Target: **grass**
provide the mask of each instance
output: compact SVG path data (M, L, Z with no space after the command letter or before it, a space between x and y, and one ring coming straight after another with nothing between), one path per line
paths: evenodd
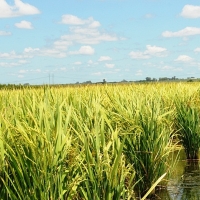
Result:
M179 133L179 137L182 144L185 150L186 155L187 159L191 160L200 158L199 157L200 139L200 129L199 131L200 123L200 114L199 116L200 111L199 102L198 98L195 93L193 96L187 97L184 100L180 99L176 100L176 107L177 111L176 120L176 126Z
M144 195L159 178L164 173L169 173L171 168L168 164L169 157L173 148L172 143L173 138L172 127L172 121L174 110L170 110L164 106L162 101L159 97L151 95L147 95L144 98L133 103L128 99L123 98L122 94L121 102L119 97L117 100L111 98L113 109L113 117L115 117L115 122L119 126L123 127L123 132L122 138L125 138L125 142L124 153L126 157L126 162L131 163L136 171L135 178L136 185L135 190L137 194L140 198ZM128 105L126 101L130 102Z
M1 196L6 195L8 199L64 199L65 196L73 196L73 192L72 188L76 185L80 178L76 178L76 165L72 165L67 159L71 149L72 136L70 134L70 129L67 128L71 115L69 106L67 114L62 116L62 109L65 105L64 102L56 102L55 107L51 107L46 99L41 98L40 101L36 102L32 101L31 104L22 104L18 110L15 105L14 118L10 121L3 119L1 120L2 124L1 129L1 146L4 150L4 154L3 156L5 163L2 167L3 173L3 177L0 177L5 188L2 188L1 192ZM37 99L34 95L32 99ZM62 121L64 117L66 121ZM20 102L14 102L17 104Z
M151 84L111 85L58 88L26 88L18 90L0 90L0 197L5 200L16 199L42 199L46 200L67 199L77 200L82 199L108 200L115 199L136 199L137 193L141 198L154 193L157 183L162 180L166 185L166 179L162 179L165 172L169 176L172 166L168 165L169 154L172 149L173 134L178 130L174 123L178 115L178 108L175 103L178 99L182 101L181 105L189 103L184 100L185 94L189 97L195 96L193 103L198 111L199 104L197 96L199 85L194 83L191 90L191 83L178 84Z

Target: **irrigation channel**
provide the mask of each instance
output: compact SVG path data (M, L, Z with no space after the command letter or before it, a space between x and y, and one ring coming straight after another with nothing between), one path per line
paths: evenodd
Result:
M200 198L200 162L196 160L197 161L187 161L185 155L184 150L180 150L180 158L176 166L176 168L174 172L169 180L167 187L167 190L161 190L157 192L157 198L155 199L168 200L199 200Z

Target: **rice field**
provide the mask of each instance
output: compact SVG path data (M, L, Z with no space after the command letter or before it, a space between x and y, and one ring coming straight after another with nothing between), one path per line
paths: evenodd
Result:
M6 89L0 91L0 199L7 200L67 200L98 200L145 199L155 195L158 187L165 188L168 179L175 166L177 158L172 154L178 143L184 148L188 159L198 159L198 153L200 145L200 133L199 129L200 123L199 113L200 105L200 83L155 83L150 84L101 85L94 85L71 87L50 87L46 86L39 88Z

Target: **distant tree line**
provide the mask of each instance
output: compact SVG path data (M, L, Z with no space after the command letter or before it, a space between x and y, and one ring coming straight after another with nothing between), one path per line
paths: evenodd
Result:
M197 80L195 81L199 81L200 79L198 78L193 77L189 77L181 79L180 79L175 76L174 76L170 78L168 77L161 77L157 79L156 78L146 77L146 79L144 79L148 82L161 81L178 81L176 80L181 81L186 81L191 82Z
M190 77L186 77L188 78L182 79L176 78L176 76L174 76L170 78L166 77L161 77L157 79L156 78L146 77L146 79L145 80L133 81L128 81L124 79L122 81L116 82L107 82L104 78L102 82L97 82L93 83L92 81L86 81L81 83L77 82L74 84L73 83L67 84L51 84L33 85L28 84L30 83L20 84L0 84L0 90L7 89L12 89L17 90L15 89L29 88L33 88L48 87L55 87L72 86L80 85L105 84L118 84L123 83L121 84L132 83L138 83L136 82L142 83L149 82L166 81L188 81L186 82L200 81L200 78Z

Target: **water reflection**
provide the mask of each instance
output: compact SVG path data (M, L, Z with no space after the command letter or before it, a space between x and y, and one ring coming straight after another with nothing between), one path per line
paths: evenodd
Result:
M186 161L184 155L180 155L180 162L179 160L176 167L176 171L173 174L169 181L167 188L167 191L162 191L158 193L159 198L156 199L169 200L200 200L200 163L197 161Z
M172 198L172 199L181 200L191 200L200 199L200 170L199 163L196 161L188 161L185 166L184 168L184 172L178 184L175 188L178 190L176 191L178 192L174 193L172 187L169 186L168 191L169 189L169 193Z

